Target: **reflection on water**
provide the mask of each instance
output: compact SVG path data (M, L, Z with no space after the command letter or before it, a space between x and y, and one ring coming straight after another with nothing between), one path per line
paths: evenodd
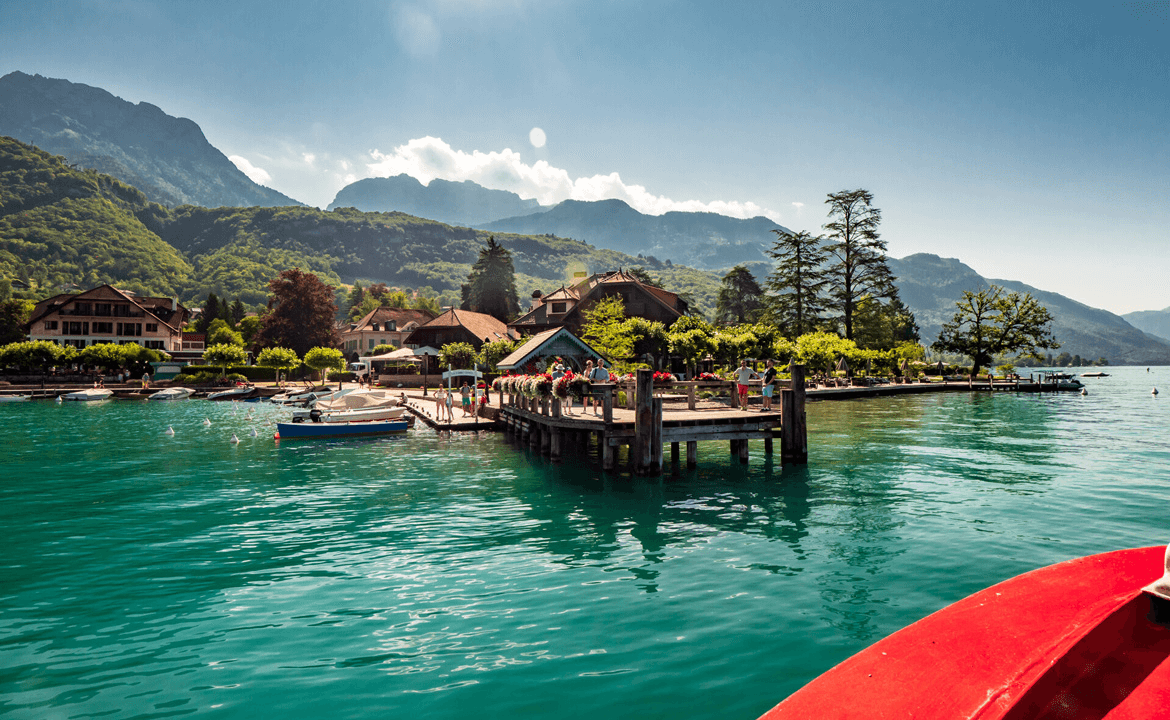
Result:
M556 466L495 434L439 435L421 429L401 438L272 443L273 408L203 403L0 407L0 421L13 441L0 448L0 519L7 531L0 601L0 712L16 717L159 717L218 709L227 715L463 717L470 707L485 717L753 717L846 655L943 605L1003 578L1066 557L1167 540L1161 509L1170 475L1170 403L1150 401L1145 376L1093 387L1089 397L955 394L809 405L811 463L782 468L755 443L744 467L719 443L700 444L700 470L654 480L596 471L596 448L574 449Z

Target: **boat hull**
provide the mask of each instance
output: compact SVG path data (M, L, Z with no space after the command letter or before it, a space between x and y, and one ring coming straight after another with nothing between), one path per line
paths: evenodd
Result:
M405 407L399 406L388 407L325 412L319 416L322 423L339 423L399 419L405 412ZM311 422L311 410L300 410L293 413L294 422Z
M1141 588L1162 576L1165 547L1159 546L1094 555L1050 566L1013 578L959 601L890 636L837 665L772 709L762 718L956 718L1020 720L1024 718L1170 718L1170 628L1158 613L1169 614L1166 601L1142 593Z
M113 396L112 390L90 390L71 393L60 396L66 401L71 401L90 402L106 400Z
M346 423L277 423L277 439L316 438L347 437L369 435L384 435L404 433L409 429L409 423L405 420L360 422Z

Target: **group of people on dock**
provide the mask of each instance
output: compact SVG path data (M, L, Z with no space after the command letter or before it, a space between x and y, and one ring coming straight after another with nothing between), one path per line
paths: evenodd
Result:
M744 411L748 411L748 394L750 381L757 378L761 380L762 412L771 412L776 372L773 360L767 360L765 372L761 375L747 365L747 360L741 360L740 367L736 370L735 375L739 408Z
M455 423L453 412L456 394L458 393L463 418L472 417L478 412L478 406L487 404L489 400L486 387L477 387L473 390L466 380L458 389L438 387L434 395L434 401L436 405L436 418L438 422Z
M593 360L588 360L581 374L591 383L605 383L610 381L610 372L605 367L605 360L599 357L595 365ZM587 410L592 406L594 416L600 416L600 401L587 392L582 398L582 414L586 414ZM554 383L568 372L562 360L558 357L552 367L550 375ZM573 416L573 396L570 394L561 401L562 413L568 416Z

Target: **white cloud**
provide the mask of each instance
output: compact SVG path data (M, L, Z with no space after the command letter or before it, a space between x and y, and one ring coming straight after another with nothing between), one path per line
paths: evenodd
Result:
M804 207L804 203L802 202L791 202L792 206L796 208L798 211Z
M313 165L316 159L316 155L312 153L303 153L302 156L305 163L311 166Z
M263 169L255 166L243 156L233 155L227 158L236 165L236 167L255 183L263 185L268 185L272 179L269 173Z
M408 6L400 6L395 9L392 21L394 33L400 45L406 53L415 58L433 57L438 51L441 40L441 33L438 25L431 15L417 8Z
M441 139L428 136L411 140L386 154L374 149L370 154L372 161L366 165L369 176L382 177L407 174L426 184L436 178L453 181L471 180L485 187L515 192L524 198L534 198L543 204L553 204L569 199L585 201L619 198L643 214L658 215L673 211L710 212L741 218L765 216L779 223L780 214L750 202L722 201L676 200L653 194L641 185L626 185L617 172L573 179L566 170L554 167L542 159L530 165L523 162L520 154L509 149L484 153L480 151L466 152L454 149Z

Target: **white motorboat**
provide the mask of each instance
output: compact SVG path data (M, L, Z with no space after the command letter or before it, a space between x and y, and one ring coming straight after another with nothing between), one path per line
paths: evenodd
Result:
M30 400L32 396L30 395L0 395L0 403L23 402Z
M307 421L332 423L343 422L356 422L397 419L403 415L406 409L400 397L391 396L386 391L374 390L353 390L330 399L321 399L311 404L310 409L294 411L293 422L302 422Z
M334 391L326 390L311 390L297 393L287 392L272 396L269 401L276 404L287 405L307 405L319 401L331 401L355 391L354 388Z
M230 400L241 399L245 396L253 392L254 388L251 386L244 385L221 391L213 392L207 395L207 400Z
M146 400L156 401L179 400L187 399L192 395L194 391L190 389L181 387L174 387L161 390L149 396Z
M102 388L92 388L63 395L62 398L67 401L83 401L88 402L106 400L113 396L113 391Z

